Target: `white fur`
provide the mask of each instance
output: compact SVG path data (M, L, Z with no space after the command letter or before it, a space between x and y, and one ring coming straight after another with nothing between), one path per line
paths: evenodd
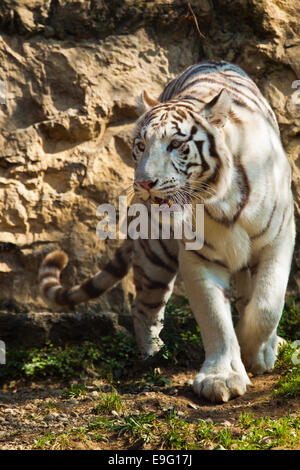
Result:
M235 396L244 394L250 382L246 370L258 374L271 370L275 362L279 341L276 331L283 307L294 245L295 233L291 187L291 169L282 147L276 122L270 123L265 115L251 106L238 106L224 93L219 92L221 98L213 108L209 104L194 112L194 120L190 117L180 124L180 131L188 135L192 124L197 124L196 140L206 140L202 147L202 152L212 168L215 163L209 152L206 131L214 136L218 154L222 159L221 178L211 195L204 200L207 212L204 221L205 244L199 255L184 249L184 243L180 243L179 264L191 306L202 335L206 356L205 361L194 381L194 391L212 401L226 401ZM163 186L167 176L180 188L184 183L184 177L174 170L170 160L176 161L177 153L168 151L168 146L173 133L171 120L163 126L148 126L145 150L139 158L136 170L136 181L158 181L150 196L163 197ZM238 306L240 318L235 330L233 326L229 302L225 294L233 274L236 278L239 299ZM249 189L245 205L241 189L241 167ZM240 203L242 208L233 224L223 224L219 222L221 216L228 219L235 214ZM197 154L190 143L189 162L197 161ZM211 95L211 90L199 87L194 93ZM139 119L134 135L141 133L144 119ZM135 329L142 345L145 333L139 327ZM229 110L236 116L238 120L228 118ZM156 351L147 345L147 352ZM261 100L269 108L262 96ZM253 268L252 274L247 265Z

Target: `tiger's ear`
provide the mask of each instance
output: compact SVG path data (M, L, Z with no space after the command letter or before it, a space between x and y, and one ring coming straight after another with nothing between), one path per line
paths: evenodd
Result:
M155 106L159 104L158 100L152 97L144 90L141 94L137 99L137 101L138 113L141 115L148 111Z
M230 112L232 103L231 98L226 90L222 89L210 102L206 104L203 111L205 117L209 122L209 123L218 127L222 127L225 125L229 112Z

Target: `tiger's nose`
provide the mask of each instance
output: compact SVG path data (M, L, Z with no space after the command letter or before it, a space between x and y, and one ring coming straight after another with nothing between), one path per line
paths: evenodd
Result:
M138 181L136 182L137 184L142 186L144 189L149 190L156 184L157 180L155 181L150 181L138 182Z

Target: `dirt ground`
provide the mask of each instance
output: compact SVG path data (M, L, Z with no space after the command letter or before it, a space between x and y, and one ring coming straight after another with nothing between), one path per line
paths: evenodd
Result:
M0 391L0 448L14 450L34 449L37 441L41 436L53 433L57 435L63 434L75 428L86 427L95 417L95 406L99 397L99 390L107 391L108 385L103 383L98 379L92 380L86 387L87 393L81 396L71 398L66 396L65 392L66 386L65 382L46 379L42 381L10 383ZM279 378L278 374L274 373L252 378L253 385L243 397L239 397L223 404L212 404L200 399L193 393L190 383L196 371L189 371L185 374L181 371L164 371L164 375L172 379L171 386L164 387L147 388L140 392L122 390L122 383L118 390L127 408L125 412L131 413L154 412L158 415L166 409L175 409L178 415L190 420L199 418L215 423L219 423L225 427L234 427L239 417L242 412L251 412L258 416L274 418L290 415L294 417L298 413L300 402L300 397L291 399L273 399L272 394L272 389ZM129 449L127 441L116 437L114 441L104 442L96 442L84 440L72 440L71 449Z

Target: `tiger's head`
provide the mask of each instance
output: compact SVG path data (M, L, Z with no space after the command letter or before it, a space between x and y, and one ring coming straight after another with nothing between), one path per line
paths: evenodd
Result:
M226 142L225 130L228 115L231 111L231 98L223 88L209 103L202 103L198 100L177 98L162 104L149 96L146 92L141 93L140 106L143 112L136 125L133 137L132 155L136 163L135 172L134 189L137 196L145 201L152 202L160 205L164 203L183 205L192 201L202 203L220 198L224 195L230 184L233 172L232 158Z

